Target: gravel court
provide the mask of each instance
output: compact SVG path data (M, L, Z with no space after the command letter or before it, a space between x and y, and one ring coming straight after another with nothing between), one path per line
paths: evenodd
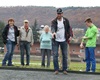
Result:
M54 75L54 73L53 72L49 72L37 71L25 71L11 70L2 70L1 68L0 73L0 80L100 80L100 76L98 75L83 74L68 73L68 75L64 75L64 74L60 72L58 75Z

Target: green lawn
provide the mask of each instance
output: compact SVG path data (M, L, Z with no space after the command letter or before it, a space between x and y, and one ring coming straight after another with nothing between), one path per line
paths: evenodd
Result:
M47 69L49 68L45 68L41 67L41 61L32 61L30 62L30 66L21 66L19 62L21 61L18 60L13 60L14 63L13 64L18 67L23 68L35 68L39 69L37 68L42 69ZM85 71L85 63L77 62L71 62L69 68L69 70L74 71ZM100 63L97 63L96 68L96 72L100 72ZM53 69L53 63L52 61L49 69ZM1 63L1 59L0 61Z
M72 62L70 65L70 70L77 71L85 71L85 66L86 68L85 64L86 65L85 63L76 62ZM96 72L100 72L100 63L97 63L96 66Z

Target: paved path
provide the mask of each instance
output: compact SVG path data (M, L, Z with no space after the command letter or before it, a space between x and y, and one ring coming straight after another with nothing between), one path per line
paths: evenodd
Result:
M57 74L59 75L54 75L53 72L49 72L37 71L24 71L10 70L0 70L0 80L100 80L100 76L98 75L83 74L68 73L68 75L65 75L61 73Z

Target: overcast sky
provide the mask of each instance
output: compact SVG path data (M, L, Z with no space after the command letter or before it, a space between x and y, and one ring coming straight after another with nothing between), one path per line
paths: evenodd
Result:
M80 6L87 7L96 6L100 6L100 0L0 0L0 6L32 6L30 5L35 6L53 6L59 8L57 7L62 7L75 6Z

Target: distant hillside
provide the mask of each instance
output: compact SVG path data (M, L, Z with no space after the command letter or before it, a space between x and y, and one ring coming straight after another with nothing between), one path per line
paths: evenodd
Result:
M16 25L20 26L23 25L23 21L24 19L28 19L30 21L30 25L33 25L34 24L34 20L37 19L38 23L39 26L43 24L44 25L46 24L50 25L52 19L53 20L56 16L56 8L52 7L40 7L32 6L22 7L18 6L20 7L0 7L0 20L5 21L3 22L7 23L8 18L14 18L16 22ZM70 7L66 8L63 8L64 14L64 16L68 18L72 27L84 28L83 27L85 26L84 22L85 18L90 17L92 18L94 23L99 27L100 27L100 7L92 7L88 8L87 6L87 8L75 7Z

